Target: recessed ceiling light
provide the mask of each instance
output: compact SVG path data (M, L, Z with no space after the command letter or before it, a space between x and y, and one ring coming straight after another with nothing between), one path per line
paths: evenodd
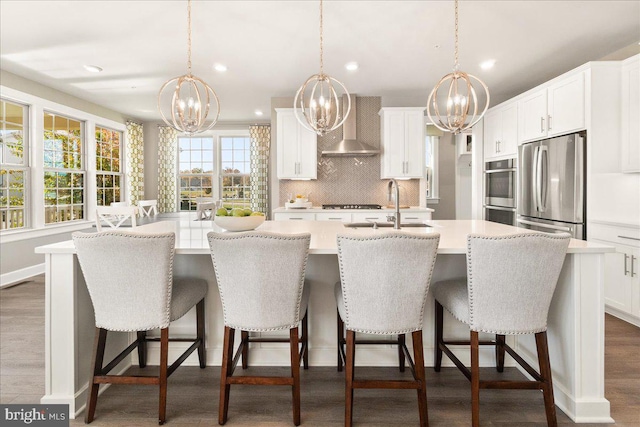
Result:
M264 113L260 110L255 110L255 115L260 116L264 115L262 114Z
M354 71L358 69L359 67L358 63L354 61L352 62L350 62L345 65L345 68L350 71Z
M101 67L93 65L84 65L84 68L88 71L96 73L103 71L103 70Z
M491 59L489 60L487 60L481 63L480 65L482 69L487 70L493 68L496 62L495 60Z
M215 64L214 67L215 70L219 72L223 72L227 71L227 66L226 66L223 64Z

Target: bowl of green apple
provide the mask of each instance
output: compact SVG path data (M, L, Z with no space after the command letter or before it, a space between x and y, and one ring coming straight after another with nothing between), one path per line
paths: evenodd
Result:
M254 212L250 209L234 208L230 210L223 207L218 209L217 209L214 221L216 225L225 230L230 231L246 231L253 230L262 224L265 220L265 215L261 212Z

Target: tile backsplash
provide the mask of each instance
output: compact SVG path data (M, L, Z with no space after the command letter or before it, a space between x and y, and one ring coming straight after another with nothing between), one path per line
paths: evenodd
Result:
M387 198L387 190L388 180L380 178L380 155L368 157L325 157L320 154L322 150L342 139L342 127L322 137L318 137L318 179L309 181L279 180L279 206L283 206L290 196L301 194L309 195L309 199L315 207L324 204L375 204L386 205L390 203ZM356 97L357 113L357 139L379 149L381 140L380 131L380 119L381 97ZM399 181L401 204L414 206L419 204L419 180Z

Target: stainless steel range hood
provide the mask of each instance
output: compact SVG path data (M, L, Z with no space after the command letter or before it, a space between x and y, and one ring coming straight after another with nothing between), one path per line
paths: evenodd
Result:
M343 125L343 140L330 146L321 152L322 156L344 157L365 156L373 156L380 153L379 149L357 140L356 119L357 115L356 100L356 95L350 95L351 99L351 110ZM346 109L347 101L347 95L343 95L343 105Z

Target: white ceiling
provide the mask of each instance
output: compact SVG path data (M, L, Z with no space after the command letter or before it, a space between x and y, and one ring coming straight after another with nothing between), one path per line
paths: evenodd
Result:
M186 1L149 0L127 1L23 1L1 0L0 5L0 49L2 69L142 120L159 120L156 107L157 91L167 79L186 73ZM480 77L489 87L493 105L586 62L602 57L640 41L640 1L494 1L460 0L460 69ZM269 117L271 96L292 96L306 78L319 71L318 1L219 1L193 0L193 73L207 82L218 92L222 106L220 121L263 121ZM324 8L325 71L345 83L350 92L360 95L381 95L385 104L411 103L426 104L428 93L439 78L451 71L453 63L453 1L326 1ZM493 70L481 70L478 63L491 58L497 61ZM343 66L350 61L358 61L360 69L350 73ZM102 66L102 73L90 73L82 67L86 64ZM229 70L222 74L213 70L214 63L225 63ZM258 119L253 111L260 108L266 115Z

